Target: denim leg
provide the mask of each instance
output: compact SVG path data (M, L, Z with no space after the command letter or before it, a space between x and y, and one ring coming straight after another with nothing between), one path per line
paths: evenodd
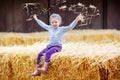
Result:
M38 65L41 61L41 56L42 58L43 54L45 54L45 52L49 49L47 47L43 49L38 55L37 59L37 63Z
M54 53L61 51L62 47L60 46L55 46L51 48L47 51L46 50L46 55L45 62L50 62L51 55Z

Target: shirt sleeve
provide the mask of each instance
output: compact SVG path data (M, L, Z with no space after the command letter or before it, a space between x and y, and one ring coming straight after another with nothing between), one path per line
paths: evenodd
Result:
M78 21L76 20L75 19L72 23L67 26L64 26L63 29L64 32L70 30L71 30L77 25Z
M49 29L49 26L42 21L38 19L35 21L43 28L47 30Z

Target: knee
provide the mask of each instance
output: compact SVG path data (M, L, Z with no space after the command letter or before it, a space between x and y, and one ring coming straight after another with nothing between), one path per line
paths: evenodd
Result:
M51 55L55 52L46 52L46 56Z
M38 55L39 56L43 56L43 53L40 52Z

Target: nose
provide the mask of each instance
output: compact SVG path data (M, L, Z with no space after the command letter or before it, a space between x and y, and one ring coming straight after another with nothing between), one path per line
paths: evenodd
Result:
M53 25L56 25L56 23L53 23Z

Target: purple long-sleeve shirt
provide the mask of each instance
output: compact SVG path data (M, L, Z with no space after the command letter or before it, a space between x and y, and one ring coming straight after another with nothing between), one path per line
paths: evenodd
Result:
M49 33L49 44L47 45L54 46L61 46L62 44L62 39L63 35L66 31L71 30L77 25L78 21L76 20L74 20L71 24L67 26L63 26L56 28L53 27L53 26L45 24L44 22L38 19L36 20L39 25L43 28L47 30Z

